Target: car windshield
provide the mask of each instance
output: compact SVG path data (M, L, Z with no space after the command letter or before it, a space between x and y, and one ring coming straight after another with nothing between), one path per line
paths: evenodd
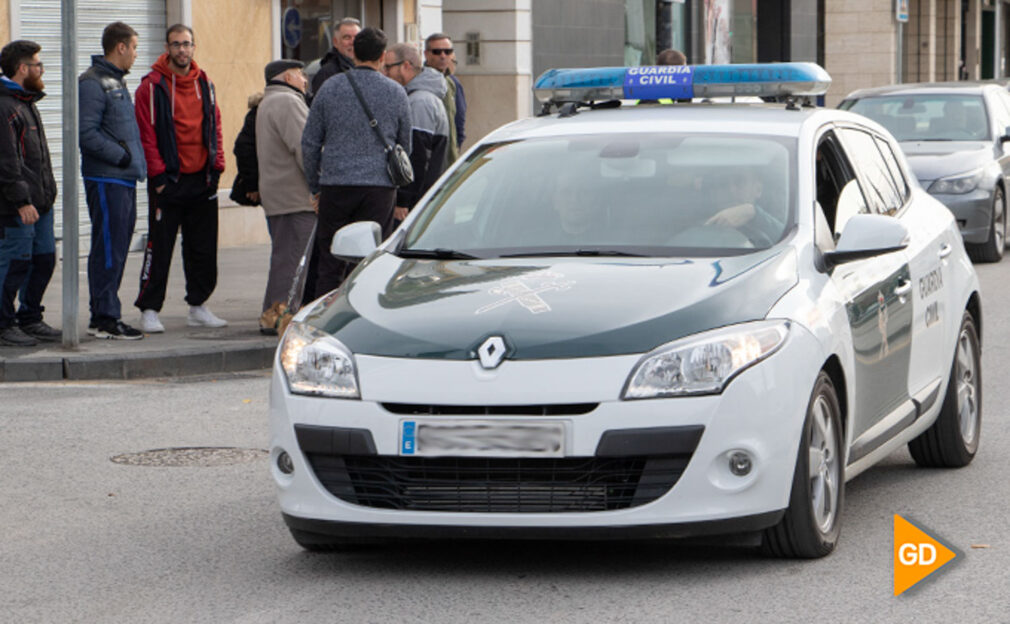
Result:
M419 257L488 257L546 255L678 256L739 254L776 244L789 229L794 219L791 199L795 173L794 138L747 135L655 134L607 134L541 138L489 144L471 154L465 163L443 182L410 227L397 253Z
M898 141L945 141L966 140L975 141L988 140L990 136L988 119L983 100L981 95L958 95L925 94L921 95L900 95L863 98L843 107L872 119L890 131Z

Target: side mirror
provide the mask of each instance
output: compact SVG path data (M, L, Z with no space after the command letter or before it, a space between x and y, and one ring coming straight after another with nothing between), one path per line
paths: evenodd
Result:
M1010 126L1007 126L1004 130L1004 131L1003 135L999 138L1000 145L1001 144L1007 141L1010 141Z
M372 253L382 241L381 234L381 227L375 221L363 221L348 224L337 231L334 235L330 250L331 254L339 259L351 262L357 262Z
M896 218L884 215L868 214L860 214L852 215L845 225L834 251L823 254L829 266L834 266L844 263L877 256L905 249L909 242L909 234L907 228Z

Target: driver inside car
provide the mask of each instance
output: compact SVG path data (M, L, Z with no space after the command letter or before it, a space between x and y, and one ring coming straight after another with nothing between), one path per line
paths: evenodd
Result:
M730 177L728 187L728 201L732 203L705 221L705 225L711 225L735 228L744 234L757 247L768 247L779 239L784 229L784 223L773 216L761 205L760 201L763 191L763 180L753 168L742 168Z

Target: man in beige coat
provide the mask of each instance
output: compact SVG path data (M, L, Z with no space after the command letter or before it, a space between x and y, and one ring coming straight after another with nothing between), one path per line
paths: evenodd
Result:
M275 318L267 312L276 310L275 304L286 302L301 257L310 239L316 220L313 200L304 175L302 159L302 135L309 111L305 98L307 79L298 60L279 60L268 63L265 69L266 88L256 116L256 149L258 161L260 201L266 214L272 243L270 266L260 325L261 333L276 334Z

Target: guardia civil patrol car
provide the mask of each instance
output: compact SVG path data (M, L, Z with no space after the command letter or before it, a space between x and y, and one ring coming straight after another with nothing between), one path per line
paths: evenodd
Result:
M980 342L982 323L978 282L951 212L921 189L895 141L881 126L857 114L813 107L809 100L825 91L831 78L816 64L551 70L535 83L543 114L503 126L478 143L436 184L392 237L380 242L376 223L354 223L334 236L332 253L361 262L342 286L298 312L278 347L271 390L271 468L284 518L297 543L310 550L329 550L376 539L465 538L595 539L746 534L775 556L818 557L831 552L840 536L844 483L906 443L918 465L956 467L969 464L978 449L981 412ZM779 99L770 105L713 104L706 99L744 95Z

